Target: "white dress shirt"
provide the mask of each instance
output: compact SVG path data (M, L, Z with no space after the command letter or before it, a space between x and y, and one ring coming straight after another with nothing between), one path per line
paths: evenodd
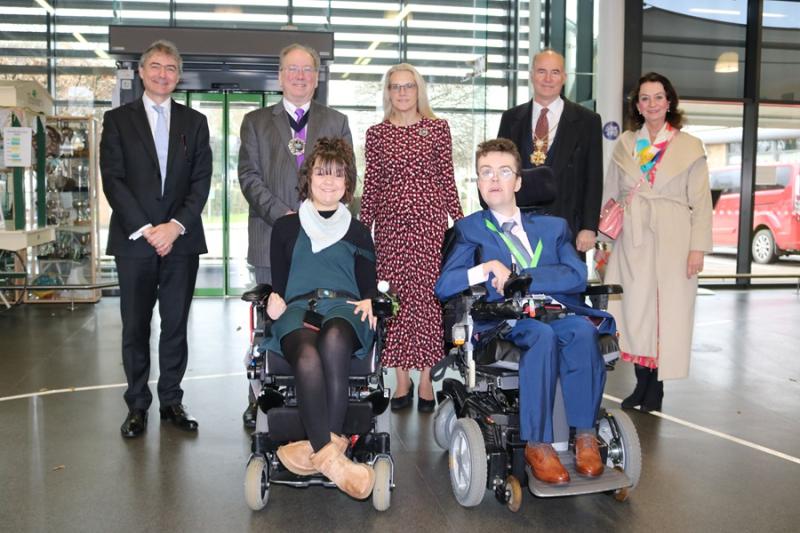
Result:
M556 135L558 124L564 108L564 103L563 98L559 97L547 106L548 111L547 114L549 130L548 131L548 153L554 142ZM534 100L533 105L531 131L535 132L536 125L543 106Z
M159 114L152 106L158 106L163 109L167 127L167 131L170 131L170 123L172 102L172 98L168 98L160 104L155 103L145 92L142 96L142 100L152 135L155 141L155 133ZM136 240L142 236L143 232L146 228L152 227L152 224L147 224L129 236L129 240ZM186 230L182 223L173 218L171 220L177 224L181 230L180 235L186 234Z
M528 253L530 257L533 257L533 251L526 233L522 225L520 208L515 208L515 213L510 217L505 216L491 209L492 214L498 222L498 231L502 231L502 226L505 222L513 220L516 224L512 230L512 234L518 237ZM468 282L470 286L485 283L488 279L489 275L483 271L483 263L473 267L468 270ZM513 254L511 254L512 263L517 264Z

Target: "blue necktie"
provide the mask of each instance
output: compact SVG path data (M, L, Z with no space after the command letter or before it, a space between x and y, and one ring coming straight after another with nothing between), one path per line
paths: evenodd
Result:
M166 174L168 153L169 135L164 107L153 105L153 108L158 115L155 131L154 139L161 173L161 191L163 196L164 186L166 178Z
M530 253L529 253L519 237L512 232L513 228L518 224L514 220L510 220L503 223L501 227L506 236L517 248L519 252L528 264L530 264L532 259ZM521 268L525 265L518 265Z

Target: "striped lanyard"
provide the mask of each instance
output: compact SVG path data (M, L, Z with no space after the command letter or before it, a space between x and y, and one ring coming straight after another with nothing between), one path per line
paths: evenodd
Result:
M527 268L536 268L540 258L543 246L541 239L539 239L530 262L528 264L523 255L514 244L503 232L499 231L495 225L489 220L485 218L485 224L488 229L498 235L506 245L515 259L518 265L524 269Z

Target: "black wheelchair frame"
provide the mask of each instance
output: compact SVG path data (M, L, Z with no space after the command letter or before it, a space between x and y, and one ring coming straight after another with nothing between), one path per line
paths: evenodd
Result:
M278 459L276 452L283 443L307 439L299 414L292 371L285 359L277 354L260 350L260 345L268 337L271 321L266 312L266 302L272 291L270 285L260 285L243 295L242 299L250 303L250 343L246 357L247 376L258 405L256 428L251 435L251 452L245 473L245 499L250 509L259 510L267 506L270 484L304 487L312 485L336 486L322 474L298 476L285 469ZM355 461L370 464L375 470L376 480L372 495L373 506L379 511L388 510L394 485L394 462L391 455L390 438L391 423L389 406L390 390L384 386L384 371L379 362L385 334L385 319L393 314L393 301L386 293L382 293L373 300L373 314L379 318L372 352L363 359L352 358L349 382L349 403L345 421L344 433L350 441L346 454Z
M608 466L599 478L584 478L574 471L574 456L570 452L573 444L559 383L553 417L555 447L563 464L570 472L572 480L568 485L553 486L536 480L525 463L524 452L526 443L520 440L519 419L519 380L517 370L508 367L477 364L471 339L473 319L556 319L561 312L545 299L524 297L531 280L512 276L505 288L506 299L499 302L486 302L483 286L475 288L445 303L445 316L457 317L446 329L447 356L436 370L436 378L441 379L447 366L458 371L462 379L445 378L438 396L439 404L433 420L434 437L438 445L449 452L451 485L457 501L465 507L477 506L488 489L514 513L520 509L522 497L521 482L527 479L529 490L538 497L562 496L601 492L611 493L620 501L625 500L638 482L641 470L641 448L635 427L627 414L617 409L600 409L597 425L602 461ZM601 335L601 349L609 369L619 353L616 337ZM607 295L622 292L618 286L595 286L588 289L586 295L594 301L607 299ZM520 351L510 342L498 339L492 348L512 360L519 361Z

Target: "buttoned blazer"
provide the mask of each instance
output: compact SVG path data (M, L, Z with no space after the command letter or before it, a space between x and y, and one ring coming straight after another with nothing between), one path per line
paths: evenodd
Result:
M573 234L584 229L596 231L598 226L603 183L602 130L601 119L598 114L564 98L564 107L552 145L548 153L545 164L552 168L557 178L557 194L553 203L545 209L547 213L566 219ZM498 135L514 142L520 152L523 169L533 167L529 157L533 151L532 126L533 100L503 112Z
M292 138L288 115L281 101L269 107L253 111L245 115L241 127L238 171L241 190L249 205L247 260L251 265L269 267L271 231L276 220L291 211L296 211L299 204L298 170L295 155L289 151L289 142ZM344 137L352 146L352 139L347 118L344 114L312 100L307 125L306 154L310 153L316 141L322 137Z
M587 281L587 266L579 257L574 247L571 234L564 220L557 217L528 213L522 213L522 225L533 249L541 239L542 249L537 267L521 270L531 275L532 281L530 292L534 294L546 294L555 298L577 314L605 319L603 330L613 331L613 320L606 312L588 307L582 301L580 294L585 290ZM489 210L481 210L455 223L455 241L443 267L435 288L436 296L441 300L452 298L468 288L468 270L476 264L497 260L511 269L512 259L511 252L499 235L487 228L486 221L492 222L499 229L499 224ZM488 301L500 300L501 296L491 285L492 275L485 284Z
M207 119L204 115L172 100L170 115L167 174L162 195L162 179L154 140L142 99L105 112L100 147L100 165L103 188L112 211L109 227L107 253L116 256L146 257L155 254L155 249L143 238L130 240L129 236L148 223L154 226L175 219L185 227L186 233L175 240L171 254L201 254L207 251L201 216L209 194L212 171L212 156Z

